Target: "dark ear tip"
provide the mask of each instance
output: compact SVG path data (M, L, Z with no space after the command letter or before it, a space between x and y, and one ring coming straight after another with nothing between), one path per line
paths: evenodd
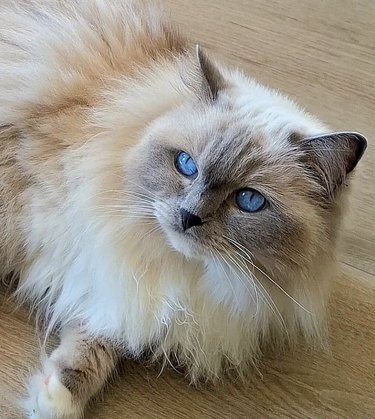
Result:
M367 148L368 144L367 138L362 135L362 134L355 132L351 133L351 135L356 139L358 147L357 152L357 162L362 158Z
M211 99L215 100L217 96L219 91L225 89L226 83L220 71L215 64L198 44L195 46L196 54L199 65L204 78L211 97Z

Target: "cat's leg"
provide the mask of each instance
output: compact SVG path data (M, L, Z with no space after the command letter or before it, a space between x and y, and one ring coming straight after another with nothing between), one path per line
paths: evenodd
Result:
M24 404L29 418L36 419L75 419L83 416L83 411L89 399L97 393L104 385L108 378L114 370L120 354L109 342L90 339L87 335L75 328L64 329L61 335L61 341L59 346L43 364L42 371L32 377L29 386L29 397Z

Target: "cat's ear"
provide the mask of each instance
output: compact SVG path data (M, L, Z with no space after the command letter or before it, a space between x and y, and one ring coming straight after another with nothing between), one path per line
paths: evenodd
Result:
M216 66L209 58L202 49L199 45L196 45L196 54L201 71L204 78L205 84L205 88L208 90L211 100L215 100L217 97L219 91L224 89L226 86L225 80L219 69Z
M329 200L333 198L340 187L344 185L347 175L352 172L363 155L367 146L367 140L363 135L353 132L337 132L303 139L300 144L304 152L304 161L323 187L325 196Z

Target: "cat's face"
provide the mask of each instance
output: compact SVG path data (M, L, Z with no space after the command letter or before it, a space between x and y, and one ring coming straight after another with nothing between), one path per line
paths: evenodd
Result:
M282 269L301 268L313 258L318 246L324 246L330 238L333 194L334 189L343 183L344 177L354 166L362 152L358 139L322 137L314 140L317 147L311 147L312 140L303 140L316 134L321 127L287 102L283 104L276 96L272 100L272 93L265 91L260 104L252 103L254 99L238 93L237 88L228 88L226 92L218 93L214 100L198 100L180 107L159 119L151 126L137 151L136 165L133 169L139 192L148 196L152 203L155 216L163 231L170 246L187 257L202 259L222 258L234 264L240 260L253 259L270 269ZM330 148L335 146L338 140L343 151L337 155ZM326 165L333 165L325 174ZM330 152L324 155L324 147Z
M298 164L293 152L294 146L288 138L272 139L266 138L267 131L255 128L247 121L237 117L232 109L223 104L217 103L208 107L201 104L186 106L165 117L151 133L144 146L142 159L144 166L139 172L139 190L150 194L156 216L169 242L176 250L189 257L204 258L219 254L227 257L235 251L242 254L245 249L259 260L272 257L284 264L287 259L299 257L308 243L309 229L306 222L315 223L315 203L306 195L316 193L314 186L306 177ZM274 147L270 146L270 140L280 143ZM311 217L305 216L308 211Z

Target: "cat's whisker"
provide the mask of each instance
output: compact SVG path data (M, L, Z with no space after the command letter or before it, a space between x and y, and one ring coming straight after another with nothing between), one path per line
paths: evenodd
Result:
M280 323L285 330L286 328L285 322L278 308L274 302L272 298L262 285L257 279L255 275L248 270L248 275L244 270L242 266L240 266L244 264L242 260L238 261L235 257L234 259L229 253L228 256L233 264L234 264L247 279L251 279L253 287L257 287L254 281L254 277L257 281L257 284L261 289L257 290L261 295L263 299L275 316L280 322ZM259 297L258 295L257 306L257 311L259 306ZM262 290L266 293L265 294L261 291Z
M108 216L117 216L125 218L123 219L141 218L146 219L153 220L157 219L152 215L147 213L138 212L134 213L130 213L122 211L109 211L105 214Z
M254 297L251 291L243 280L241 276L239 274L236 269L233 269L233 262L232 260L230 264L222 255L220 255L222 259L225 264L229 269L231 273L235 275L235 277L244 287L250 295L254 301ZM261 297L269 307L271 305L270 304L267 299L262 292L262 291L257 289L257 286L254 280L252 278L252 285L254 289L256 296L255 295L256 310L253 316L254 317L256 317L258 313L260 308L258 290ZM271 306L270 309L274 312ZM256 276L255 279L256 281Z
M143 205L139 204L138 206L137 204L131 205L133 204L127 205L120 205L116 204L114 205L110 204L112 205L99 205L95 207L98 209L110 210L112 209L116 210L131 211L136 211L140 210L141 211L145 211L150 213L154 213L155 209L151 207L147 207Z
M251 273L246 262L249 262L254 268L254 264L248 254L246 260L240 253L236 252L237 257L239 257L240 261L233 255L234 260L235 258L235 263L239 263L243 266L242 271L248 279L249 277L254 284L255 290L259 292L264 300L267 304L276 317L280 322L282 326L285 330L287 332L286 324L282 315L276 304L269 293L258 279L253 271ZM246 274L243 269L246 269L248 273L248 277ZM232 240L225 236L228 240ZM255 285L254 279L257 283ZM259 296L256 297L259 298Z
M105 217L105 215L110 216L117 216L121 217L125 219L140 218L151 220L156 220L156 217L152 214L139 211L133 212L124 211L118 210L114 210L112 211L108 211L100 217Z
M106 212L106 213L115 212L127 214L142 214L149 215L155 217L155 213L147 209L139 208L118 208L104 207L100 209L107 211Z
M127 201L123 198L126 197L134 198L138 201L139 201L147 203L151 203L151 197L145 194L143 194L131 191L123 190L106 190L92 196L95 197L100 197L101 200L108 200L113 201L122 202L126 203ZM111 193L117 194L114 196L110 196Z
M147 195L159 199L156 193L152 191L151 191L142 185L132 181L130 181L128 182L137 188L139 188L147 192Z
M121 211L117 211L115 212L108 212L105 214L100 215L96 218L101 219L105 219L109 216L114 217L120 217L124 219L144 219L153 220L157 219L153 216L148 214L136 213L128 213Z
M152 191L151 191L142 185L139 184L135 182L130 181L131 184L137 188L139 188L148 193L144 195L147 196L156 200L159 202L161 202L165 203L165 202L162 198Z
M136 196L129 195L129 196L125 195L124 197L112 198L108 196L109 197L104 197L99 200L104 203L108 202L120 205L122 204L125 205L132 203L132 202L144 205L147 205L151 207L153 205L152 201ZM131 200L128 199L131 198Z
M257 303L256 299L251 291L244 282L241 277L236 271L233 267L233 266L237 268L241 274L242 273L245 277L247 279L249 279L247 274L237 262L237 261L233 259L231 255L227 252L226 251L226 256L230 259L231 263L230 265L223 256L223 259L231 270L231 272L235 274L237 279L241 282L241 283L248 291L251 297L256 304L258 304ZM248 283L250 283L254 289L255 285L254 281L252 281Z
M114 212L110 213L107 213L107 215L112 216L117 216L122 217L125 219L135 219L139 218L151 220L155 220L156 219L152 216L147 214L137 213L139 214L128 214L120 212Z
M240 260L236 259L242 266L245 266L249 273L249 277L254 281L254 277L256 279L259 289L257 289L270 309L275 316L275 317L280 323L286 333L288 333L285 321L279 309L270 294L266 289L261 283L254 273L251 273L248 268L245 260L239 254Z
M213 259L225 276L232 290L233 294L237 301L238 303L238 298L237 294L234 289L232 282L227 273L221 262L220 257L222 260L222 257L219 253L218 256L212 251L210 251L211 256Z
M130 202L143 203L147 205L153 205L153 201L149 198L144 197L127 193L125 193L118 197L105 196L101 198L101 201L107 202L108 201L116 203L121 202L119 203L127 204Z
M251 258L248 254L248 250L234 240L227 237L226 237L231 243L244 253L245 258L251 265L268 279L283 293L292 301L298 306L302 309L309 314L311 314L311 312L307 309L292 296L282 287L265 272L254 263Z
M256 277L254 270L254 268L252 272L251 272L247 264L245 263L243 263L244 267L248 273L250 278L252 282L254 282L255 291L257 292L257 288L254 279L259 283L259 282ZM237 255L241 260L243 259L241 255L238 251L234 250L236 256ZM253 268L253 264L251 263L250 264ZM258 297L257 295L256 297Z
M155 209L150 205L146 205L142 203L138 202L133 202L135 203L131 203L115 204L117 203L111 204L113 203L106 205L100 205L97 207L102 208L139 208L150 209L148 210Z
M245 252L249 254L253 257L255 256L244 246L237 241L233 239L232 238L225 235L223 235L224 238L229 241L234 245Z
M248 274L248 277L246 274L246 279L250 280L252 284L255 294L256 307L257 307L255 315L259 314L258 313L259 307L259 293L262 295L260 296L264 298L264 297L262 293L258 288L259 284L260 286L259 282L256 277L255 273L250 271L247 265L248 264L243 264Z
M293 297L283 288L274 280L267 274L264 271L254 264L254 268L256 269L265 276L278 288L298 306L307 313L311 315L312 313L307 309Z
M124 216L120 214L107 214L112 217L117 217L121 218L125 220L141 220L139 219L148 220L154 220L154 218L149 216L139 215L132 215Z
M138 201L141 201L146 203L151 204L153 198L157 198L160 202L160 198L157 197L156 194L142 186L134 183L135 187L145 190L148 194L140 192L126 189L118 189L106 190L98 193L93 197L99 197L107 194L114 193L118 195L113 197L111 196L105 196L101 199L115 200L126 203L126 201L124 202L124 197L134 198Z
M127 193L123 193L124 197L123 202L125 203L129 202L129 198L133 200L133 202L137 202L144 203L144 204L152 206L153 204L153 198L149 197L139 196L141 195L135 195Z
M139 197L144 198L149 200L152 197L148 194L147 194L131 190L125 190L124 193L126 195L130 195Z
M96 208L110 211L111 210L116 210L127 212L141 212L150 214L154 214L155 209L139 206L131 205L127 206L117 205L112 205L110 206L97 206Z

